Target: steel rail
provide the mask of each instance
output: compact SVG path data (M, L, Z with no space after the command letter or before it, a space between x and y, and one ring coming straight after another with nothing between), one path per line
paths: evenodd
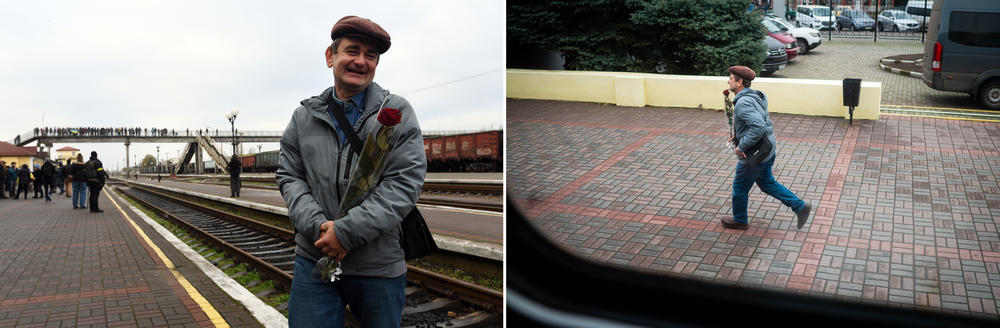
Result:
M442 275L407 264L407 280L416 285L425 287L447 296L453 296L491 312L502 312L502 293ZM204 238L198 238L222 249L226 252L258 269L261 274L274 280L282 288L286 291L290 290L292 276L286 272L244 251L168 212L137 197L131 196L135 200L171 221ZM289 230L262 223L230 213L226 213L203 205L177 198L160 192L139 186L131 185L133 187L177 203L182 206L222 217L231 220L236 220L238 224L255 229L262 227L263 232L284 240L294 240L294 232Z

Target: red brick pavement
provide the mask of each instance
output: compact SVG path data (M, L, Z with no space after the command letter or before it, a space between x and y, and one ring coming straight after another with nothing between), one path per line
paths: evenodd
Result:
M721 147L728 132L722 112L664 108L624 108L596 104L508 99L508 191L525 213L555 241L590 259L641 269L720 281L891 305L997 318L1000 289L1000 191L996 177L1000 175L999 124L891 117L876 121L856 121L852 127L843 119L772 114L779 145L775 177L814 207L814 215L803 230L794 229L794 215L774 199L752 190L750 202L751 228L745 231L724 230L718 219L730 215L731 180L735 160Z
M53 197L53 202L47 203L40 199L16 200L0 200L0 317L0 327L62 327L153 326L208 327L213 326L208 317L181 286L150 246L141 241L136 230L110 202L106 190L101 200L104 213L96 214L83 210L74 210L66 197ZM230 325L246 327L260 326L251 314L222 291L184 257L144 223L135 221L174 264L177 270L208 300ZM141 219L130 212L133 221Z

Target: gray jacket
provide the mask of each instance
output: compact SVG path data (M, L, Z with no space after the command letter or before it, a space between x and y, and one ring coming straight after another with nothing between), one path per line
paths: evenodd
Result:
M762 91L745 88L734 97L734 118L733 123L735 136L739 141L738 148L742 151L746 152L746 150L756 144L762 137L767 137L773 146L771 152L766 156L764 161L770 160L770 158L776 154L777 146L776 139L773 132L773 124L769 116L767 109L767 100L765 95ZM746 159L738 159L743 163Z
M414 208L423 184L427 166L421 131L413 109L404 98L394 95L373 83L367 88L364 109L354 128L363 141L367 135L376 133L381 126L376 117L380 108L395 108L401 111L401 122L394 127L398 142L386 162L382 181L360 205L350 210L345 217L336 220L334 230L339 241L348 252L342 263L343 274L378 277L397 277L406 272L404 254L400 246L400 221ZM301 106L295 109L280 142L279 166L276 176L281 193L288 207L289 217L295 228L296 254L315 261L325 255L313 245L320 235L320 225L328 220L334 220L349 182L351 172L356 168L357 160L349 145L341 143L326 105L332 101L332 86L317 96L301 101Z

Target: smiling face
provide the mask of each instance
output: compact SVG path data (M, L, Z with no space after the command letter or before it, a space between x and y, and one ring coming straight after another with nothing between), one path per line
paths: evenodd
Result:
M373 80L379 57L378 50L371 44L363 39L344 36L340 40L337 49L327 48L326 53L327 66L333 69L337 97L343 100L359 93L369 86Z

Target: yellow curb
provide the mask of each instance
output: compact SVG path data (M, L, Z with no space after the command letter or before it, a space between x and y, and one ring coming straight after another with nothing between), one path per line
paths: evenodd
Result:
M909 108L922 109L939 109L961 111L981 112L995 114L1000 114L1000 111L992 110L970 109L957 108L939 107L916 106L900 105L883 105L882 108L891 107Z
M190 283L174 266L172 262L151 240L144 232L131 218L114 199L109 193L107 196L124 217L128 223L132 225L142 238L145 243L151 247L167 268L173 275L180 285L187 291L189 295L199 306L206 315L216 327L230 327L221 316L207 300Z

